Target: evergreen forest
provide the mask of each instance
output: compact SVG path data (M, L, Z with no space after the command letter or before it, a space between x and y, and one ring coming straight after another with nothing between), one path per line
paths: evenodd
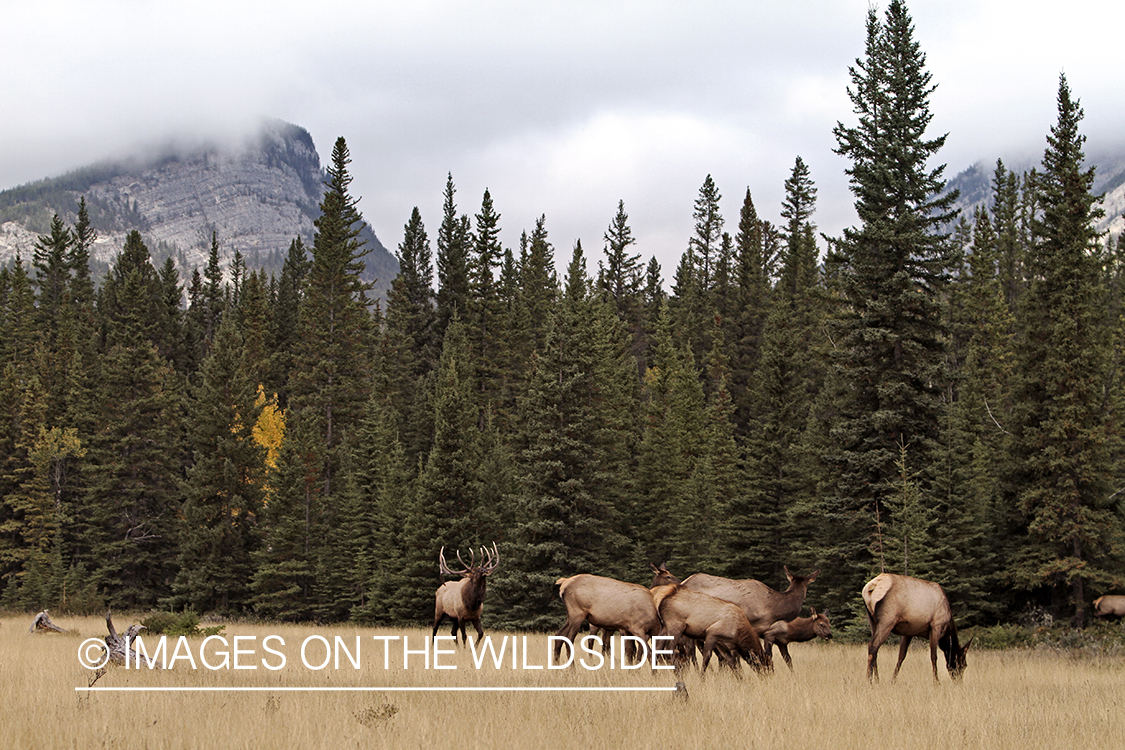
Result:
M945 136L929 133L931 80L906 7L894 0L881 12L869 10L865 48L849 72L852 110L833 130L854 194L857 223L837 238L817 233L815 179L799 156L786 180L779 224L761 218L748 188L737 217L721 216L719 185L706 176L693 207L694 229L675 270L641 258L624 202L609 208L601 247L555 249L543 215L511 248L499 242L502 214L486 190L478 208L463 210L451 175L444 188L444 213L427 228L417 208L406 221L396 253L400 268L383 303L362 278L365 250L345 139L334 144L312 246L294 239L279 273L251 270L237 254L228 274L220 272L221 237L213 237L209 263L183 280L170 259L157 268L141 234L132 232L99 285L91 277L89 251L95 236L83 201L72 226L56 217L33 251L0 272L0 606L13 610L169 609L279 620L429 626L438 584L438 555L496 545L501 559L489 585L485 626L554 631L564 618L555 579L584 571L647 584L651 563L665 562L680 578L699 571L785 586L784 569L821 572L808 598L846 623L861 618L860 587L880 570L941 582L962 626L1013 621L1033 607L1083 626L1093 598L1125 586L1125 451L1121 431L1125 401L1125 238L1097 234L1101 210L1084 157L1083 110L1060 75L1056 116L1039 167L1017 175L997 160L988 205L969 216L958 212L939 163Z

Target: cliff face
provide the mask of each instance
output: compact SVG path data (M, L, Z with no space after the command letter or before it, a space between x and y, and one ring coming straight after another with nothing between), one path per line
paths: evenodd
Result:
M302 128L274 121L240 144L172 149L150 158L84 168L60 178L43 181L0 193L0 262L8 262L18 253L29 262L38 235L47 233L51 216L57 213L70 225L75 221L79 197L84 196L98 239L91 258L95 273L109 266L132 229L140 230L158 266L168 255L174 258L185 284L193 270L205 267L214 231L225 268L238 249L249 267L278 272L291 241L298 235L311 247L325 178L311 136ZM368 229L367 279L378 279L376 292L381 298L398 268L394 258Z

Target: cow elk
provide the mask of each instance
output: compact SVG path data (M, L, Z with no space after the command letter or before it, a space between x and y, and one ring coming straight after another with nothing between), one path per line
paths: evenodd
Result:
M877 651L892 633L901 636L899 654L893 677L897 677L912 638L916 636L928 636L934 680L938 682L937 653L939 647L945 655L947 668L953 679L960 679L966 667L966 653L973 639L961 647L948 599L940 584L906 576L885 573L877 576L863 587L862 592L872 635L868 648L867 677L878 680Z
M788 652L788 644L811 641L817 637L827 639L831 638L831 628L827 610L818 614L814 608L810 608L810 616L796 618L786 621L779 621L770 626L761 637L765 654L766 668L772 670L773 666L772 653L772 646L776 644L780 653L788 667L792 670L791 658Z
M459 570L450 569L444 557L444 546L439 552L439 569L441 575L460 576L460 580L444 582L438 589L435 596L435 612L432 636L436 636L441 621L448 616L452 621L452 634L455 638L460 627L462 645L467 641L466 622L475 625L478 640L483 637L481 618L486 589L487 578L499 564L499 554L494 542L492 550L481 547L481 559L478 563L472 550L469 564L464 563L458 551L457 558L463 568Z
M674 583L653 588L652 596L664 626L660 635L672 637L675 644L684 636L702 642L703 655L701 672L705 672L713 652L717 649L730 655L730 666L736 667L739 655L757 670L761 669L765 659L760 639L742 609L734 604ZM682 666L682 658L678 658L677 668Z
M784 592L778 592L760 581L751 579L736 580L698 573L683 580L683 588L712 596L739 605L760 637L774 622L793 619L799 616L810 584L816 580L820 570L815 570L807 576L795 576L784 566L784 571L790 584Z
M559 578L556 582L567 613L567 619L557 633L572 643L585 620L591 627L610 632L619 630L647 641L652 636L660 634L661 624L650 590L643 586L614 579L590 574L579 574L574 576ZM554 651L555 659L559 657L563 645L563 641L556 641Z
M1125 595L1105 595L1094 600L1094 614L1098 617L1106 617L1110 616L1121 617L1125 617Z
M665 563L662 562L659 566L650 562L650 568L655 575L650 586L650 590L658 586L667 584L680 583L680 579L668 570ZM608 652L610 649L610 640L616 632L612 629L604 629L592 624L590 625L590 634L603 638L603 652Z

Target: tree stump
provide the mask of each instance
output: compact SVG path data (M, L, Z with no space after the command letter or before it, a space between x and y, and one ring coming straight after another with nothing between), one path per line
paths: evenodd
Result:
M59 627L52 622L48 614L48 610L43 610L36 615L29 630L30 633L45 633L49 632L66 633L67 631Z
M149 666L147 660L142 657L132 648L126 648L126 644L134 638L141 630L146 629L144 625L134 624L129 627L124 637L118 634L112 622L111 613L107 611L106 622L109 633L105 638L109 654L110 661L116 664L125 664L127 659L129 664ZM157 662L152 668L160 669L164 666Z

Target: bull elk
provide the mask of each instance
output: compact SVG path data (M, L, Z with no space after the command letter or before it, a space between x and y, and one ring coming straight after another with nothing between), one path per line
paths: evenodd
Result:
M574 576L559 578L556 582L567 613L567 619L555 635L564 637L572 642L585 620L591 627L610 632L620 630L626 633L646 640L660 632L661 624L650 590L641 585L590 574L579 574ZM554 651L555 659L559 657L563 645L563 641L556 641Z
M760 581L751 579L736 580L699 573L690 576L681 584L686 589L703 593L739 605L751 623L759 637L776 621L791 620L799 616L810 584L815 581L820 569L815 570L807 576L795 576L784 566L784 571L790 584L784 592L778 592Z
M736 666L739 655L759 671L765 661L762 643L742 609L733 603L674 584L658 586L652 590L652 596L663 624L661 635L671 636L676 643L684 636L702 642L703 655L701 672L705 672L713 651L717 648L730 654L732 667Z
M765 653L766 667L772 670L772 646L776 644L787 666L792 670L791 658L788 652L788 644L811 641L817 637L831 639L831 628L827 610L818 614L814 608L810 608L810 616L796 618L786 621L779 621L770 626L761 637Z
M1125 616L1125 595L1105 595L1094 600L1094 614L1098 617L1105 617L1112 616L1121 617Z
M941 586L936 583L902 575L884 573L875 577L863 587L862 593L872 635L868 648L867 676L878 680L877 651L892 633L902 637L893 679L897 677L912 638L916 636L928 636L934 680L938 682L937 653L939 647L945 655L947 668L952 678L960 679L966 667L966 653L973 639L961 647L948 599Z
M495 542L491 550L481 547L481 560L478 564L472 551L469 565L465 563L458 552L456 557L462 566L462 570L451 570L444 557L444 546L439 552L439 569L441 575L460 576L460 580L444 582L438 589L435 596L435 613L432 637L436 635L441 621L448 616L452 621L452 635L456 638L459 627L463 644L467 641L466 622L475 625L478 640L484 637L481 622L483 603L486 592L487 577L494 571L500 561Z

